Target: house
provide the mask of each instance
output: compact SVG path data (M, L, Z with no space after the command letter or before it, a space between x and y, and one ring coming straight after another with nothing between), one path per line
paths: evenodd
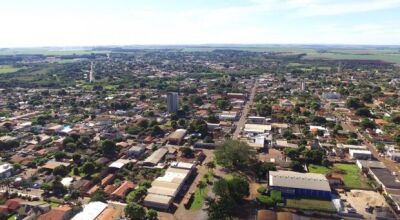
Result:
M73 189L78 190L82 193L84 193L88 191L92 185L92 181L83 179L79 179L81 180L78 180L74 182L73 181L72 187Z
M387 156L392 160L399 163L400 161L400 153L399 151L391 150L389 151L387 151Z
M23 201L25 202L21 202L19 207L17 211L17 213L20 219L24 219L24 218L28 217L32 219L36 219L38 216L47 212L50 210L50 204L40 201L31 201L33 202L27 201Z
M24 202L24 200L17 198L13 198L15 199L11 199L7 200L5 204L4 205L0 205L0 213L8 214L9 213L15 212L19 207L22 202Z
M272 190L276 190L281 191L284 197L311 197L323 199L331 199L331 191L329 183L327 179L323 174L307 173L301 173L290 171L269 171L269 186Z
M84 204L83 210L74 216L71 220L93 220L97 219L97 217L101 215L102 212L106 209L108 205L105 203L97 201L93 202L91 202L85 205Z
M129 181L124 181L118 188L111 193L111 196L115 199L124 199L127 193L136 187L136 186L133 182Z
M52 160L50 160L45 163L47 164L45 164L40 168L50 170L54 170L56 167L61 166L69 167L70 165L70 163L63 162Z
M116 175L117 174L111 173L109 174L101 180L100 185L104 187L105 186L111 183L114 179Z
M138 144L140 145L135 145L131 147L128 151L128 155L131 157L138 157L142 155L145 151L146 149L146 145L142 144Z
M62 206L53 208L48 212L41 215L36 219L38 220L67 220L71 218L72 216L72 207L67 205Z
M8 163L3 163L5 164L0 165L0 179L2 179L10 177L13 173L13 167L12 165Z

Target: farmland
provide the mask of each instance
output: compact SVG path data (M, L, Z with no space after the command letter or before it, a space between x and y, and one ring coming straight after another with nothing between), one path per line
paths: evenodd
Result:
M10 73L15 72L19 70L19 68L16 68L12 66L8 65L0 65L0 74L6 73Z

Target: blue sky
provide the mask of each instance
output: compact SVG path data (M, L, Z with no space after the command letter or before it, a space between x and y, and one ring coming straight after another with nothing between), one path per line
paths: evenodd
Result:
M400 0L223 0L98 0L0 0L0 11L1 28L0 37L0 47L70 46L119 45L179 44L239 43L244 44L356 44L400 45Z

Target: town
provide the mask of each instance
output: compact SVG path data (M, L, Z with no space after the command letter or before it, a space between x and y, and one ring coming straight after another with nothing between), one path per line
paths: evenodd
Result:
M377 60L339 59L309 59L306 54L274 51L266 52L235 48L199 48L141 49L104 47L68 54L25 54L0 56L0 157L0 219L55 219L59 220L160 219L259 219L400 219L400 66L395 63Z

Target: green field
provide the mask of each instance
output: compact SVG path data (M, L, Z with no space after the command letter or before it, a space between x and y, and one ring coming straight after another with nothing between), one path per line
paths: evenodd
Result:
M344 173L343 178L343 180L345 185L350 188L370 188L370 187L363 178L365 177L361 176L360 172L358 168L355 164L344 164L336 163L338 164L334 164L334 168L339 170Z
M305 59L340 59L349 60L353 59L368 60L380 60L388 62L399 63L400 65L400 50L397 48L361 48L329 48L325 49L319 48L315 48L296 46L287 46L286 45L273 47L274 46L248 46L216 47L188 47L181 50L184 51L210 51L218 49L226 49L241 50L255 52L269 52L293 54L306 54ZM291 66L297 66L296 63L292 63Z
M82 55L94 53L109 53L110 51L97 50L83 49L77 48L79 49L56 49L36 48L23 48L19 49L0 49L0 56L3 55L19 55L24 54L31 55L35 54L50 55L71 55L75 54L78 55Z
M208 190L207 186L206 188L202 189L200 189L198 188L195 192L194 198L192 203L190 207L191 210L198 210L202 208L204 201L207 196Z
M8 65L0 65L0 74L5 73L10 73L15 72L19 70L19 68L16 68L12 66Z
M308 167L310 173L317 173L326 175L327 174L331 172L331 168L330 168L323 166L318 165L310 164Z
M315 211L332 212L336 212L336 210L331 201L322 200L304 199L287 199L286 202L286 208L291 208L305 210Z

